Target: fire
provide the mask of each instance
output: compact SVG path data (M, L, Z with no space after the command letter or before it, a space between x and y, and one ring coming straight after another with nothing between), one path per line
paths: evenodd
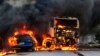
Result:
M74 45L70 46L62 47L61 50L77 50L77 49L76 45Z
M9 43L9 45L12 46L16 46L17 44L17 38L15 37L9 37L9 41L8 39Z
M6 50L4 48L2 51L1 49L0 56L3 56L7 54Z
M58 27L63 29L64 28L66 27L62 25L58 25Z
M7 54L6 52L0 52L0 56L3 56Z
M42 46L42 50L55 50L55 43L53 38L49 35L44 34L42 37L43 39ZM47 47L47 43L51 44L49 45L51 46Z
M28 30L27 31L26 26L25 24L22 29L17 29L12 36L8 37L8 42L10 46L16 46L17 44L17 38L15 36L20 34L24 35L22 34L28 34L31 38L32 36L32 38L35 42L37 46L38 44L38 43L35 37L34 38L35 32L31 31L32 30Z
M47 34L43 34L42 37L42 46L39 46L38 42L35 37L35 32L31 30L27 30L27 27L25 25L20 29L16 29L12 36L8 37L8 42L11 47L14 46L19 45L17 43L17 39L16 35L22 34L20 35L28 34L31 38L32 36L33 41L34 39L35 44L36 44L34 48L35 48L36 51L41 50L54 50L58 49L65 50L77 50L76 44L72 45L70 45L66 46L65 41L67 41L67 40L63 38L66 36L60 37L58 37L58 39L62 39L63 40L63 44L57 43L57 39L54 35L53 36L54 32L54 29L52 28L50 28L50 30ZM68 33L69 32L73 32L70 30L63 30L63 31ZM58 27L63 28L66 26L60 25ZM12 54L12 52L16 53L16 51L11 51ZM52 29L53 31L51 31ZM52 35L51 33L52 33L53 33ZM65 44L65 45L64 46L64 44Z
M17 53L16 52L16 50L11 51L13 50L11 50L6 53L11 54Z
M15 54L16 52L16 50L12 50L8 51L3 49L0 53L0 56L3 56L7 54Z
M42 44L42 46L38 46L37 49L40 50L53 50L60 49L65 51L66 50L73 51L77 50L77 44L69 45L70 46L58 45L56 43L56 39L52 37L50 36L52 35L47 34L43 34L42 39L43 39ZM47 41L50 45L48 48L47 44L48 46Z

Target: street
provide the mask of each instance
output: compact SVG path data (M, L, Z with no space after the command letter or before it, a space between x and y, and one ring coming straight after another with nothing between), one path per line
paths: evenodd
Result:
M74 53L70 51L54 51L50 52L46 51L40 51L36 52L25 52L13 54L5 55L8 56L82 56L82 55L85 56L100 56L100 51L79 51L80 54L83 54L81 55L79 55Z
M100 51L79 51L79 53L83 54L85 56L100 56Z
M74 52L62 51L54 51L50 52L46 51L40 51L38 52L28 52L15 54L7 55L5 56L77 56L77 54L72 53Z

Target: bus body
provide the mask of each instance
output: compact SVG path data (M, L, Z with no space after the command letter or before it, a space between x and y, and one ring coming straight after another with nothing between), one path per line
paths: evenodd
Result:
M72 46L77 44L79 40L79 20L78 19L73 17L74 18L70 17L66 18L61 18L55 17L54 20L54 33L56 40L56 45L67 47L65 46L69 47L67 46Z

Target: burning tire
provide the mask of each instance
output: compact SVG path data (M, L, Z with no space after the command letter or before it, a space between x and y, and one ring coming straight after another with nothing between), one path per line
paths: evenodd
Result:
M46 41L46 47L49 48L50 48L52 44L49 40L47 43Z
M45 49L50 50L54 50L55 48L55 43L53 39L51 38L47 38L43 40L42 45Z

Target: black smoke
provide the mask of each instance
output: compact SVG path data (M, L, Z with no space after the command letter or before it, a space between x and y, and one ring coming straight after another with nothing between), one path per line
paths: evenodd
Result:
M91 18L92 22L91 27L92 28L94 33L99 32L100 31L100 27L97 26L100 26L100 0L94 0L94 5L93 9L92 20Z
M4 1L5 0L0 0L0 4L2 4Z
M40 37L41 37L41 35L47 32L50 21L54 20L53 19L53 17L77 17L80 21L80 31L81 35L84 35L89 33L92 28L90 27L93 27L98 24L99 23L98 19L99 21L99 2L97 1L94 2L94 0L36 0L36 3L34 4L26 4L21 7L13 7L12 5L5 3L1 4L0 7L0 33L1 37L5 37L6 39L6 35L9 35L9 32L14 31L11 29L13 29L15 24L18 23L24 22L24 23L28 24L30 28L35 28L33 29L37 32L37 36ZM97 19L92 19L92 18L96 18ZM98 23L97 22L98 20Z
M58 16L59 17L64 17L62 16L67 17L71 17L69 16L74 17L75 17L79 18L80 22L80 31L82 35L85 34L87 34L89 32L91 21L92 10L94 3L93 5L93 0L76 0L78 1L72 0L37 0L37 4L36 2L35 7L38 11L38 15L37 13L38 17L37 18L36 16L37 20L39 20L37 19L42 20L40 19L48 21L50 17L54 17ZM46 18L48 19L45 19Z

